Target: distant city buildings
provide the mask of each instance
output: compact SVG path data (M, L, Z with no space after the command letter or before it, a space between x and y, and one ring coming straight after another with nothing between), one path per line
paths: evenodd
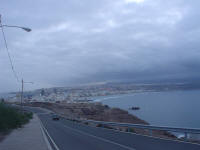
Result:
M72 102L87 102L93 100L94 97L103 96L134 93L139 92L165 91L174 90L181 90L179 89L185 90L190 89L194 87L189 84L129 84L131 83L125 84L121 83L115 84L110 84L112 83L108 84L96 85L89 86L71 87L64 87L43 89L39 89L34 91L26 92L24 94L24 102L36 102L34 101L43 102L67 102L65 103ZM19 101L20 99L20 93L16 93L16 96L10 97L9 100L12 101ZM195 88L200 88L200 86L195 86Z

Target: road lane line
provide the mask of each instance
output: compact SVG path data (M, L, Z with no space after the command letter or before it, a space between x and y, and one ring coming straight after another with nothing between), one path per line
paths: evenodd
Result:
M42 134L46 144L47 144L48 150L53 150L49 142L45 133L44 132L44 128L43 130L42 124L39 118L40 117L38 117L40 124L40 128L42 132Z
M60 150L58 147L49 134L47 130L42 123L39 117L38 117L41 123L41 125L47 135L52 143L56 150Z
M82 131L69 127L65 125L63 125L64 127L69 129L73 130L82 134L84 134L91 137L98 139L102 141L116 145L121 147L125 149L132 150L137 150L128 146L123 145L109 140L99 137L96 136Z

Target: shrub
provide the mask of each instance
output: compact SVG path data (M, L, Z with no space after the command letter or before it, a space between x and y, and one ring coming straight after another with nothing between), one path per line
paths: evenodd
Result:
M136 133L136 131L132 128L126 128L126 132L131 132Z
M101 127L109 129L113 129L114 128L107 125L99 124L97 124L96 127Z
M28 120L32 118L32 113L28 112L22 112L19 110L15 108L14 108L2 103L0 103L0 132L10 130L8 129L12 129L20 127L24 124L30 121Z

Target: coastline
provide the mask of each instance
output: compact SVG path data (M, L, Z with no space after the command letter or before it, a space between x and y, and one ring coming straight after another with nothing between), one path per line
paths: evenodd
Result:
M198 99L200 90L178 90L174 91L145 92L126 94L122 94L115 96L95 97L94 101L102 102L103 104L108 105L111 107L118 107L129 112L130 113L146 121L152 125L159 126L179 127L186 128L199 128L199 121L196 119L195 114L197 114L198 110L197 106L199 105ZM174 135L178 138L183 138L185 134L181 133L171 133ZM142 108L139 110L132 110L128 109L132 106L136 106ZM184 122L186 116L190 121L188 122ZM196 138L196 136L191 134L189 138ZM138 97L142 97L143 99L138 100ZM163 119L163 116L165 116L165 119ZM197 139L200 139L199 135ZM156 101L156 103L154 102L152 101ZM154 97L153 99L151 98ZM131 100L126 100L129 99Z
M102 102L104 105L108 105L111 107L117 107L127 111L132 114L144 120L145 120L151 124L157 126L169 126L173 127L194 128L199 128L200 126L200 121L197 120L195 116L199 111L198 107L200 104L199 98L200 94L200 90L189 90L187 91L183 90L185 91L152 92L128 94L122 95L102 97L96 97L95 96L94 101ZM142 108L139 110L130 110L129 108L133 106L136 106ZM190 120L189 122L185 122L186 117L189 121ZM163 116L165 116L165 119L163 119Z
M157 91L159 90L155 91L156 90L148 91L136 91L128 93L111 94L110 94L102 96L90 97L91 98L96 98L92 101L98 102L101 102L102 100L109 99L117 98L127 96L131 96L141 94L157 93L164 93L171 92L169 93L174 92L181 92L196 91L200 91L200 89L193 89L189 90L163 90ZM96 99L99 98L101 99ZM102 98L103 97L105 98Z

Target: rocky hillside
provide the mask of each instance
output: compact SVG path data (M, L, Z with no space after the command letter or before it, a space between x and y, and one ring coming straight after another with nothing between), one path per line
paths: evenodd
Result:
M88 119L103 121L122 122L126 123L143 124L148 124L148 123L128 113L127 111L119 109L120 108L111 108L106 105L102 105L101 103L59 103L61 104L53 103L35 102L33 103L27 104L33 106L46 108L58 113L64 115L71 117L81 118Z

